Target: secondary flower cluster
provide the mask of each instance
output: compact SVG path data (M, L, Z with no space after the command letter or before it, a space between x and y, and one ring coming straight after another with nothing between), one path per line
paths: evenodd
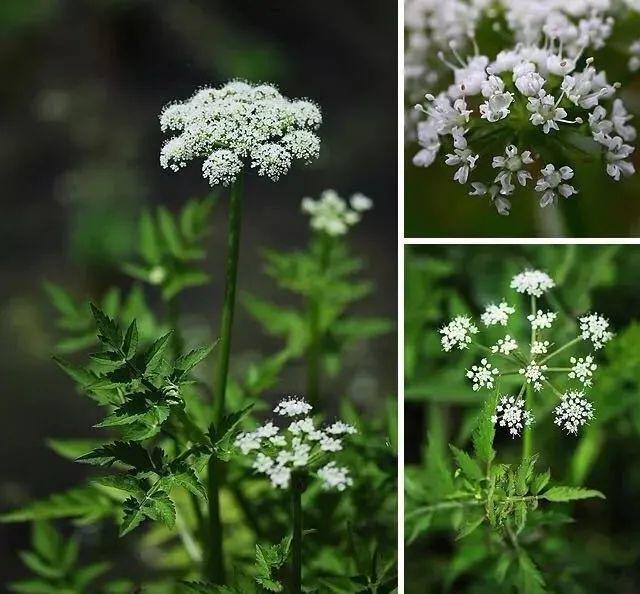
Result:
M349 200L349 203L338 195L335 190L327 189L322 192L318 201L308 197L303 198L301 205L302 211L310 216L310 225L314 230L326 233L331 236L340 236L346 234L349 228L361 221L362 213L374 207L371 199L360 193L353 194Z
M314 472L321 481L323 489L342 491L353 484L347 468L337 465L335 461L327 461L328 457L343 449L343 438L357 432L354 427L341 421L337 421L323 428L317 428L310 414L313 407L302 399L294 397L282 400L274 409L275 414L289 421L288 427L282 428L269 421L252 432L245 432L238 435L234 443L242 454L253 456L252 468L258 473L268 476L274 488L288 489L293 471Z
M427 103L415 106L426 118L417 121L416 138L420 148L413 160L415 166L428 167L444 152L444 162L455 169L453 180L470 186L470 195L488 197L501 215L508 215L516 189L531 186L538 196L540 206L545 207L577 194L571 160L579 153L604 162L607 174L616 181L635 172L631 159L636 131L629 123L630 117L621 99L616 97L619 83L609 84L605 73L595 67L593 58L584 58L585 52L603 47L611 32L613 19L605 14L610 7L607 1L598 2L599 12L587 1L572 2L570 14L563 1L552 0L536 3L513 0L499 2L515 43L492 58L481 54L473 38L473 31L489 4L485 2L454 0L447 2L413 0L408 7L409 49L441 47L453 57L449 60L443 51L437 51L439 61L453 72L453 83L437 95L426 93ZM441 75L426 62L422 89L444 86ZM460 48L468 44L470 35L474 54L463 58Z
M315 132L322 120L320 109L312 102L305 100L291 100L283 96L274 86L267 84L254 85L240 81L232 81L219 88L203 88L187 101L173 103L164 108L160 116L162 132L173 131L179 133L166 141L161 150L160 161L162 167L177 171L193 160L203 159L202 172L211 185L228 185L234 182L248 163L261 174L275 181L288 172L295 158L308 162L318 157L321 142Z
M557 357L580 343L588 343L596 352L614 337L607 319L594 312L578 318L578 336L564 344L556 347L552 341L551 332L558 317L556 313L539 307L538 299L555 286L554 280L545 272L538 270L526 270L512 278L510 286L516 292L530 297L531 309L527 317L531 333L528 342L514 338L515 333L506 333L512 314L516 314L516 307L506 301L489 304L480 317L481 324L487 329L494 327L505 333L491 344L482 344L476 339L481 329L467 316L458 316L440 330L443 351L463 350L473 346L487 354L466 371L466 376L472 383L472 390L493 389L498 379L511 376L521 381L518 395L501 395L493 419L494 423L507 429L512 436L519 435L523 428L535 422L533 412L524 407L533 405L532 401L526 402L524 396L527 391L534 394L548 387L560 400L554 411L556 424L569 433L574 434L594 416L593 406L585 396L584 390L592 386L593 374L598 368L592 353L581 356L571 354L564 366L552 366ZM579 384L580 389L560 392L551 380L559 375L564 375L569 381Z

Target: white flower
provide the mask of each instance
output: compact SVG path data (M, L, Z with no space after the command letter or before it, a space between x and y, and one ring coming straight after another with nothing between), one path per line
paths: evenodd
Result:
M259 473L266 473L273 467L275 463L273 459L261 452L257 454L255 461L254 461L251 467Z
M369 210L373 207L373 201L368 197L361 193L357 193L352 195L350 199L350 204L352 209L358 212L363 212Z
M325 431L327 434L334 435L355 434L357 433L357 429L351 425L340 421L336 421L331 425L326 428Z
M501 169L495 180L496 183L501 183L501 194L509 195L516 189L512 182L512 177L514 173L518 182L523 187L527 185L527 180L532 179L531 174L523 168L526 165L534 162L530 151L525 151L519 154L517 146L510 145L505 148L505 156L494 156L492 163L492 167Z
M258 428L254 433L257 437L262 438L271 438L278 434L279 428L270 421L263 426Z
M491 122L495 122L502 119L506 118L510 112L509 108L514 100L513 93L504 91L504 82L498 77L491 75L486 82L482 82L482 94L487 100L479 107L481 117Z
M348 487L352 486L353 481L349 475L349 472L347 468L337 466L335 462L330 462L318 470L318 476L322 481L323 490L332 490L343 491Z
M630 142L635 140L637 136L637 132L635 128L627 123L635 116L629 114L622 100L620 99L615 99L612 104L611 119L616 133L621 136L624 141Z
M439 331L442 335L441 340L443 350L447 352L456 347L461 350L467 348L472 341L471 335L478 333L478 328L472 322L468 316L458 316Z
M288 431L294 435L298 435L302 433L305 433L309 435L313 434L316 431L312 417L306 417L292 422L288 427Z
M500 194L500 187L494 184L489 186L479 182L471 182L472 189L474 190L468 194L471 196L482 196L489 194L490 198L497 210L499 214L505 216L509 215L511 204L509 200Z
M283 416L292 417L309 414L313 407L303 399L299 399L295 397L284 399L274 408L274 413Z
M550 328L553 321L557 318L557 314L553 312L543 312L542 310L538 310L535 315L531 315L527 316L528 321L530 322L533 329L541 329Z
M286 489L289 487L292 471L290 467L278 464L273 466L265 472L270 478L273 488Z
M351 208L347 204L334 190L324 190L318 200L307 197L303 198L301 205L302 211L310 216L310 224L313 229L334 236L344 235L349 229L361 220L361 213L372 207L372 201L368 198L361 194L355 194L350 198Z
M325 434L322 435L319 441L320 449L327 452L336 452L342 450L342 441Z
M553 203L559 194L560 195L567 198L577 193L577 190L571 185L563 182L573 178L574 174L573 170L567 166L561 167L558 171L553 164L548 164L541 172L541 177L537 181L535 188L536 191L542 193L540 200L540 206L545 207Z
M537 97L543 90L546 81L538 72L528 72L515 78L514 83L516 87L522 95L529 97Z
M526 367L519 370L519 373L524 376L528 384L532 384L535 391L540 391L543 386L543 382L547 380L544 374L548 368L546 365L542 364L542 365L532 361Z
M493 388L495 376L499 374L499 370L491 365L486 358L482 358L479 365L473 365L470 370L467 370L466 377L472 380L473 384L472 389L476 391L484 387L491 389Z
M584 386L589 387L592 385L591 376L592 378L593 373L597 368L597 364L594 363L594 359L591 355L587 355L585 358L579 357L580 358L571 357L570 360L572 366L571 370L567 376L572 379L576 379L584 384Z
M555 416L554 423L568 432L568 433L576 435L579 428L594 418L594 410L592 405L585 397L584 392L575 392L571 391L564 394L560 403L554 410Z
M631 146L624 143L622 137L618 136L612 137L602 132L598 132L593 135L595 141L606 147L607 151L605 157L607 164L606 170L609 175L618 182L622 176L629 176L635 173L635 168L632 162L625 160L631 156L635 149Z
M509 316L515 312L515 308L511 307L504 301L497 305L495 304L491 304L486 307L485 311L481 316L481 320L486 326L490 326L499 324L503 326L506 326L508 322Z
M555 286L555 283L551 277L542 271L536 270L526 270L514 277L511 282L510 287L514 289L519 293L525 293L532 296L539 297L544 293Z
M534 341L531 347L531 353L534 355L541 355L547 353L550 346L550 342L545 340L546 341Z
M469 121L472 110L467 110L467 105L465 100L461 98L457 99L452 103L450 98L444 92L436 97L429 94L425 96L428 102L426 107L418 105L416 108L430 116L433 126L439 135L451 134L454 128L464 128Z
M576 66L574 61L555 54L550 54L547 59L546 64L546 69L551 73L558 76L565 76L572 72Z
M635 41L630 45L629 50L630 56L628 64L628 67L631 72L635 72L640 70L640 39Z
M609 329L609 322L606 318L596 313L592 313L579 318L581 337L585 340L590 340L593 344L594 348L598 350L603 347L605 343L612 339L614 335Z
M475 154L468 147L464 132L461 128L455 128L452 132L454 139L454 154L448 154L445 163L450 166L459 166L454 176L454 180L464 185L467 182L470 171L475 168L479 155Z
M162 167L177 171L192 160L203 159L202 173L211 185L229 185L235 181L249 158L251 167L256 167L259 174L276 180L290 169L293 158L308 162L319 155L320 141L315 132L322 120L319 108L309 101L292 101L282 95L274 86L265 84L255 85L235 80L219 88L205 88L196 92L191 99L168 105L160 115L161 131L172 131L178 134L167 140L161 149L160 160Z
M239 448L244 455L248 454L248 453L261 447L261 438L255 433L240 433L236 438L235 442L235 446Z
M510 353L518 349L517 342L510 335L506 335L504 339L499 339L496 344L491 347L492 353L498 353L506 355L510 355Z
M529 97L528 101L527 108L531 113L530 120L534 126L542 126L544 134L548 134L552 130L559 130L557 122L566 123L574 123L566 120L567 114L566 110L556 104L555 98L551 95L546 94L544 90L540 92L538 97Z
M528 427L534 422L534 418L531 412L524 409L525 402L520 398L516 398L512 396L502 396L497 404L495 413L491 418L492 423L508 429L512 437L519 436L524 426Z
M436 157L439 152L441 145L439 135L437 129L438 125L434 119L430 118L426 121L422 121L417 124L417 141L421 148L413 158L413 165L420 167L428 167L434 162Z

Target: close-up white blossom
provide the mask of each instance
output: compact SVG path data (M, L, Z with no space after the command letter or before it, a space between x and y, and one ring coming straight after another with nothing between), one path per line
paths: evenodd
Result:
M312 406L303 399L296 397L289 397L280 401L273 410L275 414L287 420L288 425L280 427L272 421L268 421L253 431L240 433L235 440L235 445L243 456L253 456L251 467L256 473L266 475L274 488L287 489L290 485L292 474L296 472L316 473L322 484L323 489L341 491L352 484L348 469L338 466L330 457L343 450L343 439L358 432L356 428L341 421L337 421L325 427L317 427L311 415Z
M576 435L579 428L583 426L594 418L594 409L591 403L585 397L583 392L570 391L564 394L559 404L555 407L554 412L555 417L554 423L570 434Z
M320 109L313 102L306 100L291 100L284 96L272 84L252 84L242 81L232 81L218 88L202 88L186 101L172 103L165 107L160 116L161 130L175 134L162 147L160 157L161 166L177 172L191 161L202 160L202 174L212 186L232 184L247 167L257 169L259 175L266 176L275 181L288 172L294 160L309 162L319 157L320 140L316 132L322 121Z
M360 193L354 194L348 202L344 199L334 190L329 189L322 192L318 201L308 197L303 198L301 205L302 211L310 217L310 224L313 229L335 237L345 235L351 227L360 222L363 212L370 210L373 206L372 200Z
M533 424L534 418L531 412L524 409L525 404L522 398L511 396L502 396L498 402L496 408L495 413L491 418L492 422L507 429L512 437L519 436L524 428Z
M620 95L621 83L608 80L597 53L608 47L617 18L624 18L628 12L623 3L609 0L565 2L550 0L535 4L519 0L450 0L442 3L431 0L407 0L405 7L405 85L408 104L416 107L407 117L409 139L420 145L412 163L418 167L429 167L441 159L454 168L453 181L472 186L471 195L487 197L501 215L508 215L515 192L532 194L528 181L535 179L539 205L546 208L579 193L582 180L576 179L574 161L568 158L559 164L555 159L561 154L575 156L576 163L587 156L616 182L635 173L633 162L635 130ZM493 35L502 49L495 54L483 52L486 32L481 44L475 29L487 23L493 23ZM628 45L630 71L640 70L640 39ZM625 135L613 125L617 113L625 112ZM489 166L500 171L489 178L487 171Z
M499 392L514 383L520 386L517 396L500 396L493 418L494 424L507 429L513 437L520 435L532 422L538 406L543 410L540 418L546 416L548 393L561 400L556 407L556 424L574 434L582 425L593 418L593 409L583 394L571 390L577 385L583 389L592 387L597 364L593 353L579 353L587 341L596 351L614 337L608 320L598 313L582 315L569 326L575 329L577 321L578 331L566 342L556 342L555 334L565 337L560 314L549 307L557 301L546 297L546 293L557 285L554 279L542 270L528 269L516 274L508 285L516 293L512 298L490 303L480 315L483 327L482 332L470 316L458 316L440 329L442 347L445 352L472 349L482 355L464 373L475 393L483 389ZM516 312L526 311L531 311L516 317ZM486 334L490 338L487 343L482 336ZM499 330L502 336L495 336Z

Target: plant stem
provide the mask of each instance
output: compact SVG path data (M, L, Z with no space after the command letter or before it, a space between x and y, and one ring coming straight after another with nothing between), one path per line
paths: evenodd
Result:
M213 421L216 426L220 425L225 413L225 402L231 343L231 334L234 315L239 252L242 208L242 180L240 176L231 188L225 285L225 289L220 332L220 351L214 383ZM211 456L208 463L208 483L209 517L208 543L206 565L206 576L213 584L225 584L225 572L222 525L220 511L220 490L224 481L224 466L215 456Z
M291 480L291 511L292 527L293 531L292 536L292 552L291 583L290 590L291 594L302 594L302 547L303 529L302 506L302 494L305 488L305 479L304 475L297 473L293 473Z
M561 347L560 347L547 356L540 362L541 364L546 362L564 350L569 348L578 342L584 339L580 336L570 341Z

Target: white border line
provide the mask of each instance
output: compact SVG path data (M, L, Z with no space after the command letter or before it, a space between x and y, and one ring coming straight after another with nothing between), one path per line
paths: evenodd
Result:
M468 238L453 238L408 238L404 239L404 245L462 245L466 244L473 245L638 245L640 242L640 238L568 238L564 237L558 238Z

